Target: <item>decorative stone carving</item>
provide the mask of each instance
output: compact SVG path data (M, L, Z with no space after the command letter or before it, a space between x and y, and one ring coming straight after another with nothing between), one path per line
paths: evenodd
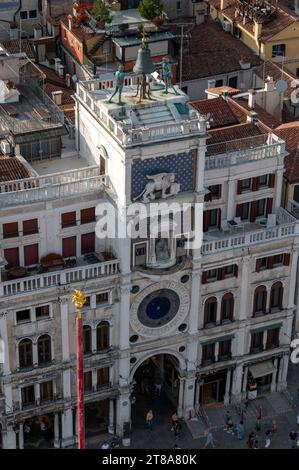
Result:
M153 180L147 183L142 193L137 196L134 200L135 201L142 198L142 202L146 203L155 200L156 194L157 191L161 191L161 197L164 199L175 195L179 193L180 189L180 184L175 182L175 173L162 173L155 175L146 175L147 179Z

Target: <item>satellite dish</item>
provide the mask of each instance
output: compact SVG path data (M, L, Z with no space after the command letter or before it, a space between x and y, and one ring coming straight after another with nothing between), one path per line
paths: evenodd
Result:
M280 80L276 82L276 89L281 93L285 93L288 88L288 86L286 82L287 81L281 80Z

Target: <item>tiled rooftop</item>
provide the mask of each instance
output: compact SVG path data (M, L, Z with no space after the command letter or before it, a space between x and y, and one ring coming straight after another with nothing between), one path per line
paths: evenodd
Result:
M229 34L223 31L222 27L213 20L210 20L195 27L191 34L189 53L184 54L183 67L183 80L186 81L194 79L224 74L241 69L240 61L250 62L251 66L260 64L261 60L246 46L241 41Z
M282 124L275 130L275 134L276 134L282 139L286 141L286 148L289 154L285 159L285 177L291 182L295 182L299 180L299 122L299 121Z
M27 168L15 157L4 155L0 155L0 181L3 182L17 180L28 178L32 175Z
M21 41L19 40L13 40L2 42L1 45L8 53L13 54L23 52L21 53L26 53L26 54L30 59L34 60L35 58L35 53L33 45L31 41L26 39L22 39Z

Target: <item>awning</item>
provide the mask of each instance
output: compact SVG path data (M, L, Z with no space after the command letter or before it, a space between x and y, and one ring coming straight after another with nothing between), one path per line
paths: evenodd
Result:
M265 361L249 366L249 370L252 375L254 379L257 378L265 376L271 374L275 371L275 368L272 362L272 360L267 360L269 361Z

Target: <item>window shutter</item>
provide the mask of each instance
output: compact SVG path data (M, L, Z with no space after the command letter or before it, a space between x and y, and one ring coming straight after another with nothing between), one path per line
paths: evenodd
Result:
M92 233L83 234L81 237L81 254L93 253L95 250L95 234L94 232Z
M39 258L38 249L38 244L34 244L32 245L24 246L24 262L25 266L33 265L38 263Z
M95 207L91 207L93 208L89 208L81 210L81 224L93 222L95 221Z
M256 262L256 272L260 272L261 263L261 259L257 259Z
M62 241L62 254L63 258L76 257L76 236L72 237L64 238Z
M260 181L259 177L254 177L252 183L252 191L258 191L260 187Z
M257 201L253 201L251 202L250 211L250 222L255 222L256 219L257 207L258 202Z
M242 204L237 204L236 207L236 217L241 217L242 213Z
M269 258L268 256L267 265L267 269L272 269L274 264L274 256L270 256Z
M202 273L202 277L201 278L202 284L206 284L207 282L207 273L206 271Z
M31 219L33 220L29 220L23 221L23 235L28 235L33 234L38 232L38 220L36 219Z
M17 248L12 248L4 249L4 257L7 263L6 268L10 268L19 266L19 248L15 247Z
M275 186L275 174L270 174L269 177L269 182L268 186L271 188L274 188Z
M273 203L273 198L268 198L267 201L267 215L271 213L272 213Z
M238 180L237 185L237 194L242 194L242 181L240 180Z
M283 257L283 263L285 266L289 266L290 264L290 255L289 253L285 253Z
M16 222L11 223L3 224L3 238L17 237L19 235L18 230L18 223Z
M218 214L218 228L220 231L221 227L221 210L219 207L218 212L217 216Z
M76 212L74 211L75 212L70 212L62 214L61 217L61 222L62 228L76 225Z
M234 265L234 276L237 277L238 277L238 265L236 265L238 264Z
M204 211L203 214L203 231L206 232L208 231L209 223L209 211Z
M224 268L218 268L217 271L217 280L223 280L224 278Z

